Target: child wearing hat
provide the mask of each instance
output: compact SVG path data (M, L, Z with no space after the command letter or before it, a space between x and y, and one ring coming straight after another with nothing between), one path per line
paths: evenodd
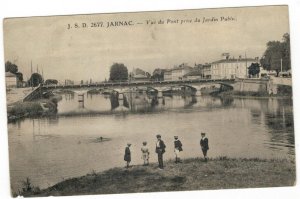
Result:
M126 148L125 149L124 161L126 161L126 168L129 168L129 165L131 161L131 153L130 148L131 144L129 143L128 143Z
M209 149L208 142L208 138L207 138L205 133L203 132L201 132L201 137L202 137L200 141L200 145L204 156L205 162L207 162L207 152Z
M142 165L146 166L149 165L149 155L150 153L148 147L145 145L147 145L147 141L146 143L144 140L143 145L141 149L142 153L142 159L144 160L144 164Z

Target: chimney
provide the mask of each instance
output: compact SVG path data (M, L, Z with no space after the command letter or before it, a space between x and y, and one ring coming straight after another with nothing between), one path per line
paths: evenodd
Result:
M222 53L222 59L224 59L228 60L230 56L230 53Z

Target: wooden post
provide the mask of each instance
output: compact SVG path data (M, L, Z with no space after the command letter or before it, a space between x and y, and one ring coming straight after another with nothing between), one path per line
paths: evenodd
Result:
M84 94L78 94L78 100L80 106L81 104L81 108L84 108Z

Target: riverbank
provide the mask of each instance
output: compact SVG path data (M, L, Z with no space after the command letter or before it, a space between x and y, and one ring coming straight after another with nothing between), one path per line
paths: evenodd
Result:
M206 163L200 158L185 159L183 163L177 164L170 160L166 162L165 170L159 170L156 163L148 166L135 165L128 169L122 168L115 168L102 172L97 173L94 171L84 176L63 181L53 186L43 190L33 187L29 190L19 194L26 197L51 196L81 195L86 194L107 194L126 193L149 192L174 191L199 190L220 189L243 188L269 187L292 186L295 184L295 178L296 174L295 167L295 161L291 160L276 160L254 159L231 159L224 157L212 159ZM18 195L14 194L15 198Z
M214 97L226 97L243 98L260 99L268 99L272 98L281 99L290 99L292 98L292 94L291 92L274 94L269 94L264 92L260 92L238 91L226 91L224 92L217 92L210 94Z
M7 110L8 122L12 122L22 118L29 117L35 117L44 115L48 115L55 114L57 111L57 104L59 100L61 100L62 97L58 95L54 95L46 99L41 99L33 101L25 102L19 101L9 105L7 108Z

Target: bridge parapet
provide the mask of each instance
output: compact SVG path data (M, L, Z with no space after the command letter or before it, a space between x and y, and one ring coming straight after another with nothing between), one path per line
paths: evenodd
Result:
M70 88L74 89L79 88L95 88L116 87L122 87L143 86L148 86L150 87L162 85L172 85L187 84L216 83L221 82L234 83L235 79L199 79L197 80L191 80L161 81L156 81L136 82L109 82L97 83L89 84L69 85L43 85L42 87L46 89L63 89Z

